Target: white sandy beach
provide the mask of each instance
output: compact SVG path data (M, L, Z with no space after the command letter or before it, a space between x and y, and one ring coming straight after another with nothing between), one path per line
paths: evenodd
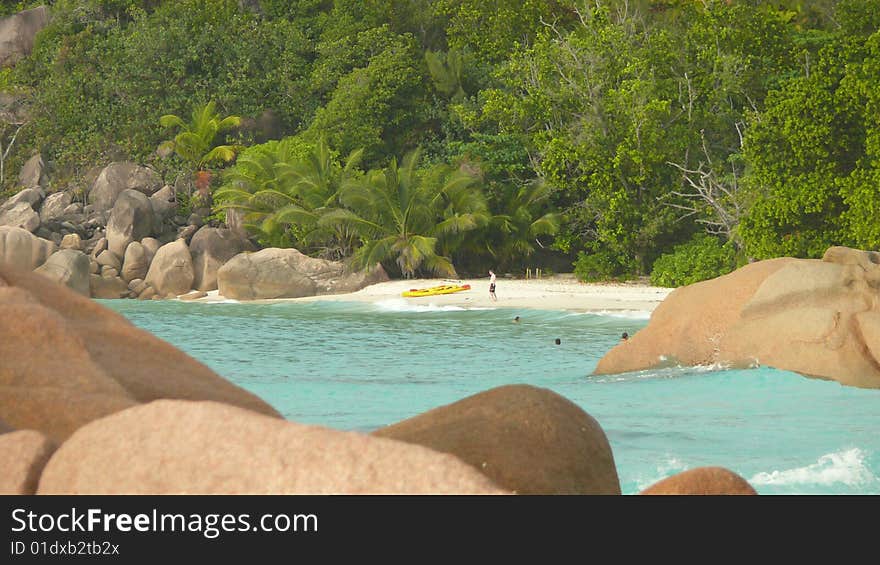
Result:
M673 289L649 286L637 283L584 283L575 279L573 275L556 275L537 279L514 279L501 276L497 279L496 302L491 299L488 292L488 277L479 279L421 279L399 280L376 284L352 293L306 297L302 298L249 301L253 303L266 302L353 301L377 302L398 299L414 305L457 306L468 308L495 308L560 310L580 312L616 312L629 311L652 312ZM469 284L472 289L451 294L422 297L403 297L401 293L410 289L431 287L445 284ZM199 301L208 302L225 301L216 291Z

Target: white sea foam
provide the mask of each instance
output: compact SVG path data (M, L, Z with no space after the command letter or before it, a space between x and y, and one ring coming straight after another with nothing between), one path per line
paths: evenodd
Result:
M649 320L652 313L651 311L635 310L602 310L598 311L587 312L590 314L618 318L641 320Z
M659 464L656 469L656 474L651 477L645 478L640 478L636 479L637 489L641 491L668 477L687 470L688 466L684 462L673 456L667 454L667 459Z
M442 306L431 303L425 304L412 304L403 299L398 299L394 298L375 302L375 306L381 310L385 311L400 312L440 312L463 311L470 310L467 308L454 305L448 305ZM483 310L492 308L472 308L472 310Z
M849 486L854 486L870 484L879 480L874 476L866 462L867 454L859 448L852 448L820 456L816 463L801 467L778 471L762 472L755 475L748 481L754 485L822 485L843 484Z

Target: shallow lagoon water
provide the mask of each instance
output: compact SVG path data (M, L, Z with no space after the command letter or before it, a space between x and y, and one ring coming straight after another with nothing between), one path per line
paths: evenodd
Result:
M100 301L138 325L190 354L236 384L260 396L290 420L345 430L370 431L499 385L522 383L548 388L573 401L599 421L610 441L624 494L634 494L658 480L687 469L707 465L725 466L746 478L762 494L880 494L880 390L858 389L770 368L731 370L704 368L671 368L616 375L590 376L597 363L626 330L631 335L647 324L648 312L588 314L538 310L472 309L415 305L400 298L379 303L329 302L258 304L159 301Z

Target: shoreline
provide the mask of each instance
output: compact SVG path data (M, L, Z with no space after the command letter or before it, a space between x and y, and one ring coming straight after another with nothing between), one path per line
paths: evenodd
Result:
M573 275L556 275L537 279L518 279L498 277L496 291L497 301L492 301L488 291L488 277L473 279L421 279L397 280L374 284L355 292L294 298L263 299L242 301L225 298L216 291L209 292L208 296L191 301L202 303L237 303L247 304L296 303L323 301L376 303L396 299L415 306L454 306L466 308L492 308L558 310L582 313L593 312L621 312L628 311L651 312L675 289L649 286L643 283L586 283L578 281ZM444 284L469 284L472 289L450 294L421 297L403 297L402 292L416 288L426 288Z

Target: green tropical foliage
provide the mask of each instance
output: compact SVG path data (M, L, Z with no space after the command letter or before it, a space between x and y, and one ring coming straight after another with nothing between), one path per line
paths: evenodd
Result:
M176 115L170 114L162 115L159 121L163 128L175 128L179 131L172 140L167 141L160 145L160 150L166 149L172 151L188 165L197 170L205 169L213 164L232 161L236 154L236 147L231 145L215 145L218 135L239 126L241 119L237 116L229 116L221 118L219 113L215 111L215 103L212 101L193 110L191 119L188 123Z
M225 175L223 184L214 196L220 210L235 209L243 211L247 227L256 234L260 242L270 246L293 247L327 258L338 259L351 254L355 239L343 226L328 226L319 222L322 216L338 207L339 190L360 173L356 168L360 159L360 151L353 152L342 166L323 138L314 146L296 137L290 137L278 142L272 142L252 148L243 153L236 163Z
M652 284L664 287L674 287L692 284L726 274L736 269L736 255L731 242L723 244L718 238L699 233L689 242L675 246L672 253L662 255L655 263L650 278Z
M508 188L507 193L500 204L500 212L491 217L488 238L491 253L500 269L520 271L539 247L549 246L551 240L541 243L540 236L552 236L559 232L563 217L561 213L548 210L548 205L552 192L552 187L540 178L518 185L513 185Z
M476 183L476 179L465 173L457 172L448 176L443 183L428 182L418 169L420 150L407 153L399 165L395 157L386 168L370 171L362 182L352 183L343 188L340 199L345 207L325 216L324 223L347 226L362 238L363 243L354 256L355 264L360 267L392 262L398 272L408 278L422 272L444 276L455 276L456 272L450 257L440 254L440 240L475 229L487 221L484 203L475 191L465 190Z
M58 0L48 3L52 21L38 34L32 54L1 74L4 110L22 105L27 125L4 134L2 194L17 190L14 172L36 151L52 166L53 190L85 188L92 169L117 159L150 164L172 184L178 172L229 164L215 197L217 212L240 210L261 244L295 246L311 255L376 262L403 276L539 267L574 270L583 280L650 276L667 285L718 275L743 261L781 256L819 257L830 244L880 249L880 0L753 1L627 0L294 0ZM164 146L179 158L160 159L156 149L173 128L175 139ZM38 3L4 2L0 17ZM241 118L235 129L215 110ZM212 187L209 174L200 180L205 191Z

